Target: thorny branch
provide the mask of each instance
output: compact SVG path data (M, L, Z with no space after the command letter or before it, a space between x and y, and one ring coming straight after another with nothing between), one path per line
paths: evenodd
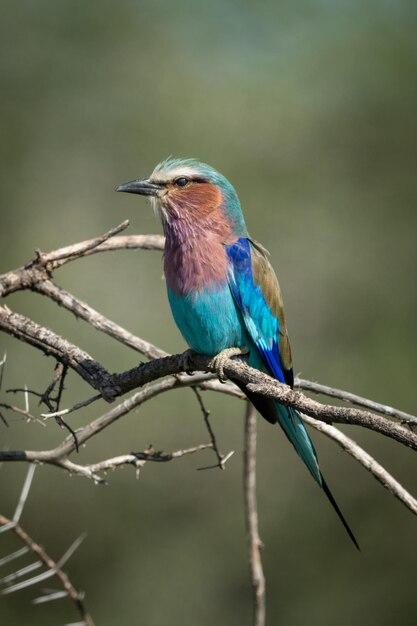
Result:
M0 306L0 330L29 344L55 359L57 364L52 382L43 393L33 391L50 412L42 415L60 420L74 410L78 410L100 399L111 402L130 392L131 396L79 429L53 449L37 451L25 450L0 451L0 461L21 461L50 464L98 482L105 482L100 474L125 464L132 465L138 471L148 461L163 462L209 448L215 450L217 466L223 468L230 454L223 456L220 452L201 395L201 390L213 390L242 398L243 394L231 381L243 382L250 391L278 400L282 404L293 406L301 412L306 423L330 437L357 460L413 512L417 515L417 502L394 478L354 441L339 431L333 424L349 424L370 429L417 451L417 434L412 430L417 424L417 417L345 391L297 378L294 391L265 374L251 368L241 359L227 361L223 370L231 382L222 385L216 378L208 356L187 353L187 368L199 373L189 376L184 373L184 355L169 355L162 349L135 335L101 314L87 303L57 285L53 279L53 272L66 263L94 254L111 250L130 249L163 250L164 238L156 235L118 235L129 225L126 221L101 236L47 253L37 251L35 258L24 266L0 276L0 298L20 290L30 290L46 296L95 328L152 360L122 373L113 374L83 349L22 314L11 311L6 305ZM196 394L210 437L210 443L171 453L156 452L152 449L141 452L124 454L95 463L83 465L69 459L77 448L138 406L162 393L190 386ZM252 582L254 591L254 626L264 625L264 580L260 558L255 489L255 461L256 439L254 411L249 409L246 422L245 493ZM60 410L65 374L68 369L75 371L97 393L71 407ZM350 406L336 406L315 401L302 393L299 389L341 400ZM24 409L5 403L0 404L2 409L20 412L28 419L32 418L27 399ZM3 376L5 357L0 362L0 382ZM6 417L0 411L0 419L7 425ZM56 396L52 395L58 384ZM26 399L29 390L24 390Z
M32 584L39 582L50 576L55 576L61 583L66 595L74 602L86 626L94 626L94 622L89 614L86 610L83 600L84 596L82 592L78 592L71 582L67 574L61 568L64 564L62 559L58 562L54 561L46 552L42 546L34 541L24 529L18 524L0 514L0 527L4 528L8 526L20 540L23 543L29 548L32 553L38 557L47 570L44 574L48 574L48 576L40 574ZM23 583L18 583L13 587L6 588L2 593L9 593L24 588Z
M15 513L12 519L0 514L0 532L12 531L24 546L24 547L0 559L0 566L15 560L28 553L32 553L38 560L31 564L21 568L14 573L6 576L0 580L0 586L4 587L0 593L4 595L15 592L41 582L54 576L61 584L63 591L43 595L33 601L37 604L59 598L68 597L73 601L85 626L94 626L94 622L86 608L84 601L84 593L77 590L66 573L61 569L80 545L85 535L80 535L58 561L53 560L43 547L33 539L19 523L30 490L35 468L32 464L28 471ZM19 582L17 580L42 567L46 570L32 577Z
M127 227L126 221L99 237L47 253L38 252L35 258L23 267L0 276L0 295L4 296L19 290L30 289L43 294L95 327L153 360L119 374L112 374L85 351L61 337L51 330L20 314L12 312L5 306L0 306L0 329L13 335L54 357L62 369L69 368L75 371L99 393L63 411L53 411L50 415L58 418L101 398L109 402L131 391L153 383L76 432L76 440L67 438L54 451L0 451L0 461L20 460L51 463L63 467L67 458L76 448L76 443L82 444L139 404L167 390L188 386L197 390L210 389L242 397L241 393L232 383L222 384L210 374L189 376L183 374L184 360L182 355L167 355L165 351L135 336L99 313L86 303L56 285L52 280L53 271L66 263L99 252L126 248L163 249L163 238L159 236L115 236ZM338 398L373 411L343 406L336 406L320 403L256 370L252 369L241 360L229 360L225 366L225 372L231 380L238 380L246 384L250 390L263 394L295 407L306 415L329 424L340 423L362 426L385 435L417 451L417 436L411 428L417 421L416 417L343 391L297 378L295 387ZM188 355L188 366L197 371L211 372L210 359L202 355ZM40 397L51 411L50 395L53 387L53 382ZM216 452L214 434L210 433L212 447ZM218 464L222 467L221 456L217 449ZM202 406L203 414L207 424L207 410ZM391 419L378 415L375 411L389 415ZM169 376L157 384L156 379ZM57 405L62 397L59 392Z

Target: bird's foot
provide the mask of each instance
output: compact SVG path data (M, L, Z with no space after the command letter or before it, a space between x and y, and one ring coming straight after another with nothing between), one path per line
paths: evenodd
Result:
M215 370L220 381L220 382L224 383L228 380L224 373L224 367L227 360L235 356L248 354L249 352L248 348L244 347L231 347L223 350L210 361L209 366Z
M190 362L191 358L197 353L193 350L191 349L187 349L184 353L181 354L181 362L180 360L181 369L187 374L191 376L194 372L190 364Z

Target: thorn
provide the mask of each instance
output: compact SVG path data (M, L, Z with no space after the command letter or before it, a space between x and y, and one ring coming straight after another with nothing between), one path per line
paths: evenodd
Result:
M28 470L23 488L20 496L19 501L12 519L15 524L18 523L19 520L23 511L24 506L26 502L36 468L35 464L31 464Z
M16 579L21 577L33 571L42 567L42 561L37 561L16 571L6 576L0 580L0 584L8 584Z
M1 390L3 379L3 375L4 373L7 356L7 352L5 350L4 355L2 361L0 361L0 388Z
M44 603L62 598L68 596L68 593L65 591L56 591L54 592L50 592L36 598L32 600L32 604L39 604Z
M29 551L29 547L26 546L0 559L0 567L5 564L10 562L15 559L20 557L27 553Z
M29 405L29 399L28 388L26 384L24 385L25 391L24 390L25 408L25 412L28 413L30 412Z
M233 456L234 452L233 450L232 450L224 456L222 456L220 462L214 465L206 466L197 468L198 471L200 471L212 469L219 468L223 470L225 469L225 463Z
M224 467L227 461L233 456L234 452L232 449L231 451L222 458L221 465L222 469L225 469L225 467Z
M14 522L10 522L0 527L0 533L2 533L7 531L15 527L16 525L16 523Z
M29 579L16 584L1 591L0 595L6 595L22 589L42 581L56 574L55 568L49 569L45 572Z
M84 532L74 541L58 562L57 565L57 569L61 569L61 568L69 559L78 548L84 540L86 538L87 534L88 533Z

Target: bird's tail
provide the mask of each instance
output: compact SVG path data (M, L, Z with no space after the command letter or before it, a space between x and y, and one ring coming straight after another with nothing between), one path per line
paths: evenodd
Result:
M316 450L309 436L299 413L293 407L287 407L267 398L258 395L248 391L244 385L239 385L261 415L270 422L274 423L278 422L299 456L303 461L309 470L315 480L323 490L333 508L338 516L350 538L358 550L360 550L359 546L349 526L335 500L319 468Z
M293 407L286 407L275 402L278 416L278 421L285 433L287 437L294 447L297 453L308 468L313 477L322 488L330 503L338 516L350 538L358 550L361 550L354 535L333 496L319 468L316 450L308 434L300 415Z

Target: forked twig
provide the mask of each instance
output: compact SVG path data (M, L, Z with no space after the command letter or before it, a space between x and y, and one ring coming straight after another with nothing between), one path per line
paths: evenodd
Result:
M207 430L209 434L212 446L217 458L217 464L198 468L200 470L212 469L218 466L221 470L225 470L225 464L229 458L233 455L234 451L230 451L228 454L224 455L219 450L216 438L209 419L210 415L210 411L205 407L202 397L200 389L196 387L191 387L196 397L200 407Z

